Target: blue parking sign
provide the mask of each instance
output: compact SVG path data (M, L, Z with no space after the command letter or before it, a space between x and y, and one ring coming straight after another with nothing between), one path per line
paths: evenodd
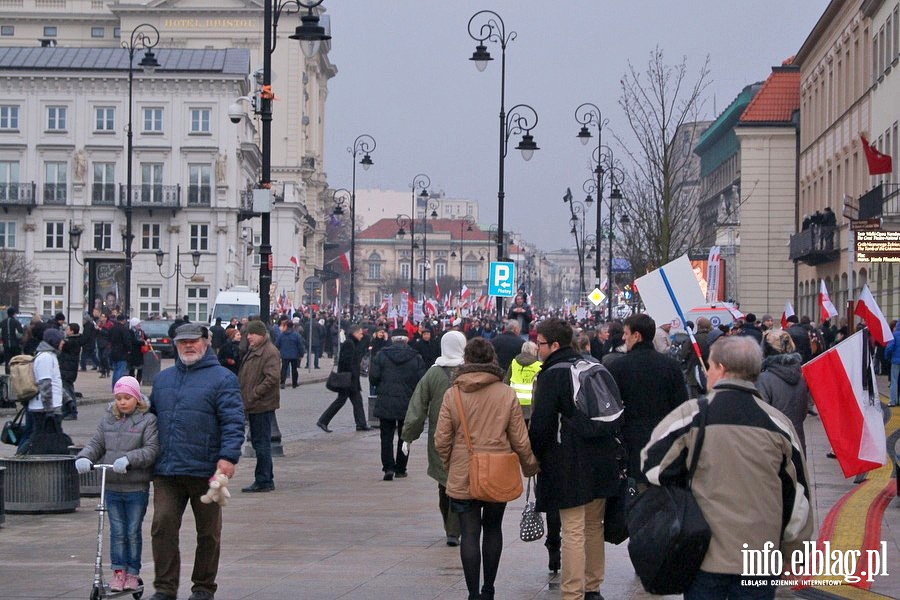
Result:
M488 286L488 295L502 297L515 297L515 263L511 262L490 262Z

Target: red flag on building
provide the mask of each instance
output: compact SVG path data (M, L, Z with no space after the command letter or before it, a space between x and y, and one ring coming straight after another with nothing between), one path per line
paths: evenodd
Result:
M868 142L865 136L860 135L868 166L869 175L887 174L892 172L892 157L881 152Z
M878 397L872 361L868 359L869 354L868 345L865 341L865 332L860 331L802 366L803 374L816 405L827 436L845 477L849 477L875 469L886 463L886 438L881 404Z
M862 318L870 332L873 339L880 345L885 346L893 337L888 323L881 310L870 291L866 283L861 290L860 296L855 305L854 314Z
M351 264L350 251L340 254L339 260L344 272L350 272Z

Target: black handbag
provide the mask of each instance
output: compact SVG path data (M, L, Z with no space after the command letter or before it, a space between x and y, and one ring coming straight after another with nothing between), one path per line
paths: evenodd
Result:
M333 392L347 392L352 391L352 373L348 372L342 372L334 368L329 375L325 385L327 389Z
M628 516L632 505L637 497L637 490L636 481L633 477L623 476L619 480L619 488L616 495L606 498L604 520L604 538L606 542L618 545L628 539Z
M49 414L42 412L32 412L33 430L26 442L18 450L16 455L67 455L69 452L68 448L72 445L72 438L64 433L58 416L54 414Z
M708 405L707 398L701 397L699 401L699 424L697 437L687 477L687 488L674 485L651 486L636 498L628 515L628 531L630 535L628 550L634 568L646 592L659 595L682 594L689 588L705 557L711 538L711 530L691 492L690 487L704 439Z
M535 511L535 502L530 501L530 491L532 478L528 478L526 496L526 503L522 513L522 517L520 523L520 539L524 542L536 541L542 539L544 535L544 523L541 514Z
M17 446L24 432L24 426L22 422L26 406L23 405L16 414L12 420L8 420L3 426L0 432L0 442L11 445Z

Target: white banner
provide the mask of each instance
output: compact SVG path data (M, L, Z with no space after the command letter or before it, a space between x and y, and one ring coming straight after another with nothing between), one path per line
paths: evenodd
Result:
M710 303L714 303L718 301L718 295L720 268L720 248L714 245L710 250L707 263L707 284L706 301Z

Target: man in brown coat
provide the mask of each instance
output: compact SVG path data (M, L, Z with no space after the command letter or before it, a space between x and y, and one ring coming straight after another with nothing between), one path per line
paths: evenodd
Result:
M271 449L271 431L274 412L280 405L280 385L281 359L278 349L271 343L265 326L260 320L249 321L243 330L248 341L247 353L243 358L238 375L245 412L249 421L251 442L256 455L255 479L253 484L241 490L243 492L268 492L274 489L273 467Z

